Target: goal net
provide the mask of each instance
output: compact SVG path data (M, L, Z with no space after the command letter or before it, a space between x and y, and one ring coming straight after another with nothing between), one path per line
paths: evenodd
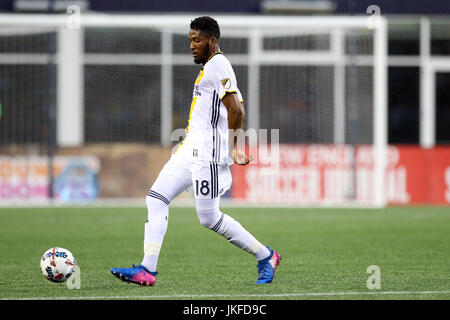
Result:
M69 27L66 15L0 15L0 96L1 106L0 131L0 198L3 203L34 203L51 199L64 202L121 199L142 199L182 135L187 124L193 83L200 69L190 57L187 35L191 16L103 15L83 14L79 28ZM355 205L384 206L386 202L383 190L387 148L386 129L386 29L384 19L369 29L366 17L283 17L217 16L221 31L220 48L232 63L244 100L247 116L245 127L247 133L267 134L268 147L262 140L258 141L253 164L245 167L233 167L233 188L225 195L232 201L256 204L329 205ZM263 159L265 148L277 156L277 167Z

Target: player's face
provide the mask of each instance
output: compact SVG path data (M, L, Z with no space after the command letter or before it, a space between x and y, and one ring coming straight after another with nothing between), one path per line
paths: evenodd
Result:
M193 30L191 29L189 33L190 48L195 62L197 64L205 64L211 53L211 47L210 40L204 32L197 30Z

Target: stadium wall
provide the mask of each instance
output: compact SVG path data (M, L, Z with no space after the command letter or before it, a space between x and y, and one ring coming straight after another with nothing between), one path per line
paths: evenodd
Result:
M336 146L330 145L307 145L285 144L280 146L280 160L278 169L274 169L261 153L255 159L254 164L247 166L232 166L233 178L231 197L236 203L251 203L305 205L321 205L329 203L345 203L350 179L352 178L351 147L347 145ZM94 144L76 148L61 148L55 157L53 165L55 181L59 181L63 174L74 163L84 162L98 180L98 192L94 194L96 199L114 199L143 198L171 153L171 149L155 145L135 144ZM425 204L440 205L450 205L450 146L441 146L425 149L418 146L398 145L389 145L385 188L389 205ZM46 155L24 156L25 151L12 146L0 160L0 202L14 201L17 203L44 200L48 198L48 165ZM356 151L356 202L361 203L370 200L373 175L373 157L369 146L359 146ZM66 178L64 184L70 188L81 190L79 197L87 196L88 180L84 174L77 174L80 179ZM64 199L62 189L56 189L57 200L72 200ZM189 197L189 193L183 193L180 197Z
M280 147L280 157L279 170L270 170L270 165L266 165L261 160L258 165L245 167L233 166L233 181L232 198L240 202L269 203L287 203L295 205L320 205L330 203L340 203L345 204L349 196L350 181L353 177L351 147L347 145L338 146L328 145L285 145ZM425 204L442 205L450 205L450 146L439 146L429 149L425 149L418 146L400 145L390 145L388 149L388 157L384 189L386 193L388 204L395 205ZM369 203L373 194L372 190L374 176L372 151L370 146L360 146L356 148L355 173L355 203Z
M76 200L95 198L111 199L126 198L143 198L170 155L171 150L157 145L152 145L125 143L115 144L93 144L82 147L60 148L53 161L53 172L56 185L55 195L57 199L61 197L61 191L58 187L58 182L61 177L62 183L74 191L79 190ZM48 167L47 155L23 156L26 152L23 148L12 146L3 152L9 156L0 156L0 200L19 201L36 201L48 199L49 190ZM93 195L88 194L87 189L91 188L89 181L89 175L84 171L80 173L80 167L77 172L62 179L62 173L75 164L81 164L88 168L97 182L97 192Z

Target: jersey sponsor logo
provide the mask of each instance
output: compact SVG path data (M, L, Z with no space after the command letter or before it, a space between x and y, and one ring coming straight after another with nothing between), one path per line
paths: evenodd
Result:
M231 85L231 79L229 78L224 79L220 80L224 89L230 89Z
M193 95L194 97L197 96L201 96L201 92L199 88L199 85L195 84L194 87Z

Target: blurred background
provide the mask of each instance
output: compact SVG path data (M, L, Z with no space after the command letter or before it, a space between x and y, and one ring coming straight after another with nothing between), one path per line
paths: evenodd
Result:
M220 47L233 65L247 111L246 129L267 129L268 135L277 128L280 147L280 165L274 171L257 149L256 164L237 168L233 166L233 187L225 196L230 203L349 206L354 205L376 206L425 204L450 205L450 2L445 0L422 1L354 0L193 1L29 0L0 0L0 205L20 205L91 202L144 204L145 196L187 124L194 80L199 72L190 55L187 37L190 22L195 16L210 15L218 20L222 33ZM383 24L374 27L372 17L382 17ZM189 201L191 194L183 193L177 201ZM277 143L273 136L268 142Z

